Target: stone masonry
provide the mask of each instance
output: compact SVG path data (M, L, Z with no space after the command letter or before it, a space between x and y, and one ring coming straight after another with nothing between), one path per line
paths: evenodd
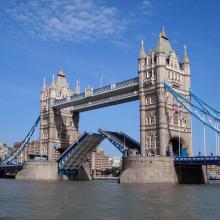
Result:
M78 138L79 133L78 129L79 117L79 113L72 113L70 107L59 110L54 110L52 107L53 101L59 99L68 98L75 93L70 90L69 86L66 80L63 70L60 70L56 78L53 77L53 80L50 86L46 86L45 79L41 93L41 98L40 121L40 154L48 159L48 161L55 161L59 155L61 153L75 140Z
M185 46L182 61L180 64L177 54L171 47L169 40L164 30L162 30L159 35L159 39L155 49L148 52L144 52L144 45L142 40L140 55L138 61L139 86L140 106L140 132L141 154L143 156L149 156L156 155L165 156L168 147L173 154L177 154L180 148L187 148L188 154L191 154L191 149L192 145L191 140L191 117L189 113L177 103L169 93L165 91L163 84L165 82L167 83L177 91L189 99L189 95L188 91L190 87L190 64Z

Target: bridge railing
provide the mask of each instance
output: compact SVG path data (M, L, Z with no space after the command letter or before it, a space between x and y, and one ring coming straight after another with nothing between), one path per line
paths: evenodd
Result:
M220 163L220 156L193 156L191 157L174 157L174 160L175 164L197 164L212 165L212 164L215 165L219 165Z
M105 92L110 92L116 90L118 90L138 85L138 79L137 77L135 78L121 82L118 83L114 83L110 85L100 88L95 89L93 90L91 95L90 96L86 96L86 93L84 92L80 94L71 96L71 97L58 100L55 100L54 103L54 107L58 105L60 105L64 103L68 103L74 101L78 101L83 99L87 97L101 95L107 93Z

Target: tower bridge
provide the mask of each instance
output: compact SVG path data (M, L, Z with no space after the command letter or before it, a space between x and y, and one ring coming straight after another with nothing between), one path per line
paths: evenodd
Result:
M56 78L53 77L51 85L46 85L45 79L42 87L40 101L40 117L37 122L40 122L40 155L45 158L51 166L58 166L59 170L58 175L62 174L66 175L65 171L68 170L69 175L79 171L80 167L85 165L88 153L94 149L104 138L108 139L113 145L123 153L123 172L120 178L122 182L197 182L203 183L206 182L207 176L204 167L208 164L219 164L220 159L218 156L219 151L220 113L196 96L190 89L190 63L185 46L181 62L171 46L167 35L163 29L159 34L159 38L155 49L145 52L143 40L142 42L138 62L138 77L132 79L95 89L90 87L86 88L84 92L80 93L80 87L78 81L74 91L71 91L63 70L60 70ZM134 140L130 137L122 132L115 132L99 129L99 133L90 134L86 132L81 134L79 128L80 112L88 111L109 106L130 102L138 99L140 103L140 143ZM210 127L216 134L216 138L217 148L215 158L199 157L193 157L192 152L192 127L191 114L198 119L206 126ZM24 149L33 132L36 127L36 123L22 143L21 147L11 156L4 161L6 163L11 163ZM46 165L44 161L43 168L39 162L39 168L30 168L35 172L39 174L37 178L41 176L46 176L44 169ZM28 169L28 165L23 167Z

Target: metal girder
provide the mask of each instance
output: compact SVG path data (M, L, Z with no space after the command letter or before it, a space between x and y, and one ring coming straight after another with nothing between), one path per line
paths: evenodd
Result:
M220 112L205 102L197 96L191 91L190 90L191 99L195 99L193 100L195 101L201 106L203 110L207 112L220 119Z
M215 115L217 114L213 114L213 112L209 110L207 106L205 108L204 102L203 104L200 98L198 102L198 98L194 105L190 100L189 100L185 97L177 92L171 87L166 83L164 83L164 87L169 93L173 95L173 96L180 105L184 107L187 111L199 120L205 125L207 126L218 133L220 133L220 118Z
M25 138L21 143L21 144L14 153L4 160L3 163L6 163L11 162L15 159L17 158L27 145L27 143L28 143L36 128L40 120L40 116L39 116L34 124L28 133Z
M109 140L123 155L125 150L130 148L133 149L138 149L136 150L140 151L140 144L135 140L126 134L122 132L114 132L106 131L102 129L100 129L98 130L101 135L108 140Z
M71 145L70 146L58 159L57 161L58 163L59 169L64 169L62 168L69 169L78 169L82 164L86 162L87 158L89 153L93 150L102 142L104 138L99 134L95 134L95 133L90 134L86 132L84 132L79 138L78 140Z
M201 157L199 156L197 157L174 157L174 163L177 164L188 165L186 164L191 165L189 164L194 165L212 165L212 164L216 165L220 165L220 157L218 156L211 156L203 157L205 156Z
M119 151L123 154L126 148L118 139L108 133L108 132L101 129L98 130L101 135L112 143Z
M55 109L59 109L68 107L72 107L72 111L76 111L80 112L114 105L137 100L139 99L138 91L139 87L138 77L133 79L127 80L122 82L116 83L100 88L92 90L91 88L89 92L86 92L59 100L54 101L53 106L51 106Z
M22 164L9 164L1 163L0 166L0 170L21 170L22 168Z

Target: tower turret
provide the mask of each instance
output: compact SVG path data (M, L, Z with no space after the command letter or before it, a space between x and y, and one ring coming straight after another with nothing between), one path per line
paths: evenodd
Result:
M189 91L190 87L190 65L189 58L187 53L187 49L185 45L184 46L184 50L182 62L182 68L184 72L185 76L185 90L188 91Z
M53 77L50 89L50 98L55 99L56 97L56 88L54 74Z
M170 45L169 40L166 33L164 29L164 26L162 30L159 34L159 38L156 48L156 52L160 52L169 53L171 50L172 52L172 49Z
M187 52L187 49L185 45L184 46L184 50L182 62L184 64L189 64L190 63L189 60Z
M47 98L47 91L46 80L44 76L43 85L41 91L41 100L43 100Z
M141 46L139 58L145 58L146 55L144 49L144 42L145 41L141 40Z

